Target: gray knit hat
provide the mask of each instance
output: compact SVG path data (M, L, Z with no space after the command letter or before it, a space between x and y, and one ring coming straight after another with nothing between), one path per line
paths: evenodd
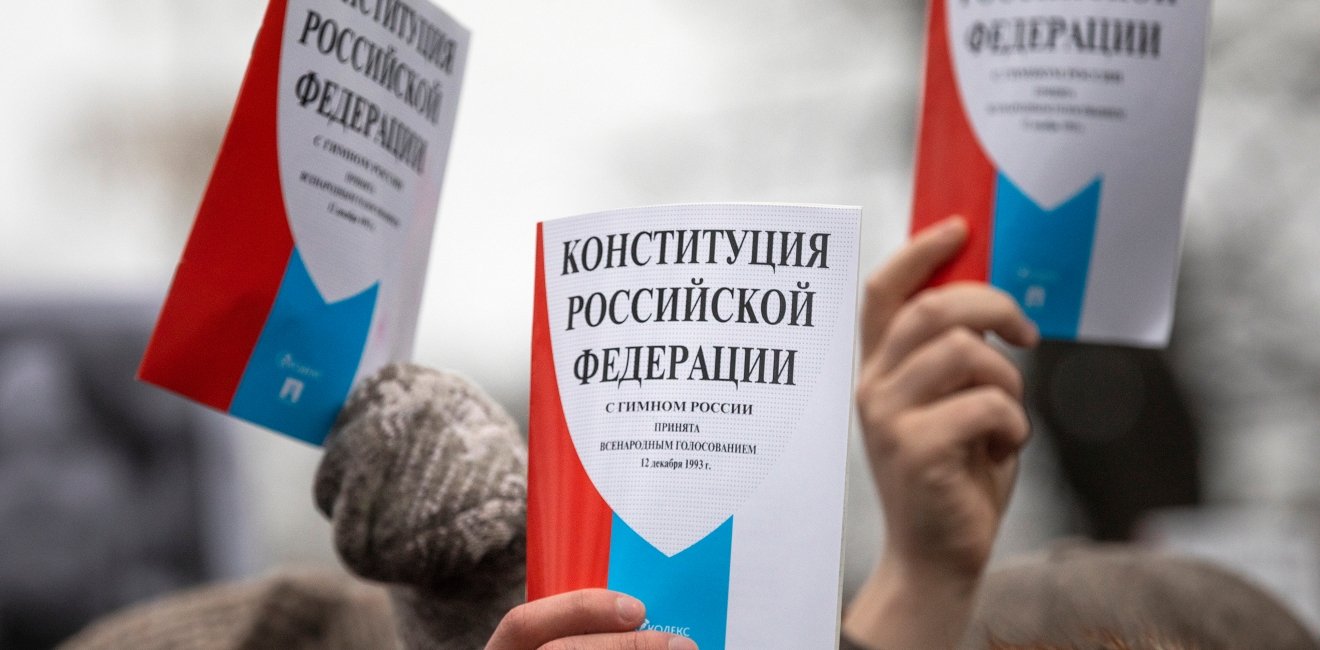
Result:
M371 585L336 571L285 571L260 579L186 592L121 612L94 624L62 646L66 650L215 650L388 648L470 650L483 647L504 613L524 600L526 451L514 420L479 388L454 374L408 365L386 367L356 387L327 442L314 487L316 505L332 522L336 549L351 572L384 586Z
M409 648L473 648L482 647L505 612L523 601L525 573L526 454L516 422L475 384L453 374L413 365L389 365L355 388L329 439L315 481L316 506L333 522L336 549L349 569L361 577L390 584L404 644Z

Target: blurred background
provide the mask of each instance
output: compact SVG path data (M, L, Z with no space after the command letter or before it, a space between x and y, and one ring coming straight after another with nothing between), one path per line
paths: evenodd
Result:
M318 450L189 405L131 380L219 146L264 8L263 0L83 0L77 3L18 3L0 26L0 392L0 648L45 648L107 610L198 582L247 576L289 564L334 564L328 527L313 510L310 494ZM650 203L745 200L863 205L863 268L872 268L900 245L906 233L924 4L915 0L531 1L445 0L442 6L474 33L419 329L417 359L470 375L525 423L535 221L591 211ZM1026 358L1036 433L997 553L1002 558L1081 538L1127 539L1215 558L1270 588L1320 631L1320 258L1320 4L1313 0L1216 2L1199 132L1188 198L1184 257L1174 338L1167 352L1054 344ZM846 583L851 591L869 568L883 535L863 459L850 461Z

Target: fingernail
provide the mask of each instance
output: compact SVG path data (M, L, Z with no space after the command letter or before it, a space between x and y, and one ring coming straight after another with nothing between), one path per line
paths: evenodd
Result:
M643 604L638 600L629 596L619 596L616 601L616 607L619 614L625 622L636 622L640 621L644 618L645 608Z
M1039 343L1041 339L1041 336L1039 328L1034 322L1029 323L1028 339L1028 347L1036 347Z
M698 650L696 643L687 637L676 636L671 638L668 644L668 650Z
M946 218L937 224L936 228L937 233L942 236L950 236L956 233L960 233L967 229L967 222L960 216L955 215Z

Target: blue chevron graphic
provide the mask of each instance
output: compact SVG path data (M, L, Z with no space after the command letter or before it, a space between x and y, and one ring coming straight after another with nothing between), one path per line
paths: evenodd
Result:
M990 283L1012 295L1046 338L1072 340L1077 337L1085 296L1098 216L1103 179L1099 178L1054 210L1044 210L1001 172L996 183L992 243L990 259Z
M275 301L230 406L231 414L313 444L322 444L351 388L367 339L377 300L379 283L356 295L333 304L327 304L315 286L296 248L292 254Z
M608 588L639 598L647 606L647 624L642 627L683 634L693 639L702 650L724 650L726 641L733 518L727 520L703 539L676 555L668 557L645 540L616 514L612 522Z

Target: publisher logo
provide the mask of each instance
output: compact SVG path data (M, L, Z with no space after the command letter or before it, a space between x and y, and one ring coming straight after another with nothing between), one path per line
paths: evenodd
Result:
M279 399L290 404L296 404L300 401L305 384L296 378L288 377L284 382L279 393Z
M683 626L654 624L647 618L638 630L645 631L657 631L666 633L679 635L685 637L691 638L691 628L687 626Z

